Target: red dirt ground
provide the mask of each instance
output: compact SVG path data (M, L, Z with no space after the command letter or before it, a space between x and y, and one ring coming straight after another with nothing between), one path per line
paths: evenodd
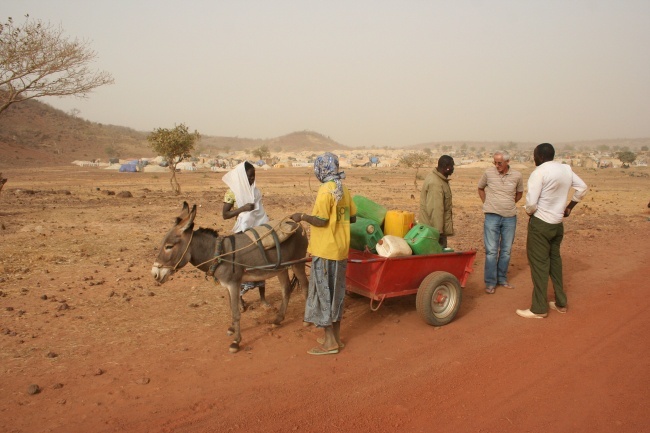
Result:
M305 354L321 333L302 326L303 294L293 294L283 326L274 329L268 323L274 312L261 307L254 292L245 295L254 305L242 318L242 351L230 355L225 331L229 322L225 290L205 280L200 272L186 267L161 287L155 284L149 273L160 242L185 200L200 205L196 224L227 231L232 225L219 217L224 189L220 173L181 173L182 196L171 196L166 173L121 173L98 169L53 167L37 169L2 168L3 176L9 179L0 196L0 432L301 432L394 431L417 432L638 432L650 429L650 369L648 271L649 257L648 169L577 171L590 186L590 193L567 221L563 253L569 312L564 316L552 311L545 320L525 320L515 315L515 308L529 308L532 288L525 252L525 216L520 214L509 279L516 289L498 288L495 296L483 293L482 216L476 186L481 169L457 169L453 179L456 235L449 244L457 250L478 249L477 259L463 294L461 309L454 321L443 327L429 327L417 315L414 296L388 300L374 313L364 297L347 297L342 332L346 347L337 355L315 357ZM257 173L267 211L275 218L310 210L316 184L308 169L280 169ZM349 169L346 184L356 194L363 194L393 209L416 210L412 170ZM276 282L270 282L266 294L275 306L281 301ZM107 191L131 191L132 199L106 195ZM29 385L38 385L40 393L29 394ZM522 171L526 180L532 167Z

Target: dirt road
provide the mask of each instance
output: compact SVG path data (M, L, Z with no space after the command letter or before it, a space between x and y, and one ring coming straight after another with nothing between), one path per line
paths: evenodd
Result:
M225 290L205 280L202 273L186 267L161 287L155 284L149 273L161 239L180 210L183 200L200 205L196 224L227 232L232 224L220 218L221 201L225 188L217 173L181 173L182 196L171 196L166 174L119 173L106 170L60 167L25 169L2 167L3 176L9 179L0 196L0 432L22 432L347 432L403 431L408 432L641 432L650 426L650 368L648 272L649 257L648 169L577 171L590 186L590 193L565 223L566 233L562 251L569 304L569 314L550 313L545 320L526 320L515 315L515 308L529 308L532 288L525 252L526 218L520 213L509 278L515 289L498 288L494 296L483 293L482 213L475 187L482 170L457 168L452 184L457 234L449 243L457 250L478 249L477 260L464 292L460 312L451 324L437 328L426 325L415 311L415 296L386 300L378 312L371 312L366 298L347 297L342 333L346 346L338 355L314 357L306 354L320 333L302 325L303 300L301 292L293 296L283 326L274 329L267 323L275 314L260 305L254 292L246 295L254 306L242 318L242 352L230 355L225 331L229 322ZM273 218L310 210L316 186L308 168L258 171L258 184L264 194L265 207ZM346 183L355 194L363 194L393 209L416 210L411 170L349 169ZM266 288L269 301L278 306L281 297L275 281ZM132 198L117 197L120 191L132 192ZM527 178L533 167L522 171Z

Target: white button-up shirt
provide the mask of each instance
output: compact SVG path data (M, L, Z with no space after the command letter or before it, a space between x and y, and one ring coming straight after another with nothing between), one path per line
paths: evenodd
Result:
M553 161L547 161L536 168L529 177L525 208L527 213L536 217L550 224L558 224L562 222L569 192L571 188L576 189L571 200L578 202L586 195L588 187L583 180L574 173L569 165Z

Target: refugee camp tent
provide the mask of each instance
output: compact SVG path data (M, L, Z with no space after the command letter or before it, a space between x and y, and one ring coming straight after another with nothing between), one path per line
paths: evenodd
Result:
M137 172L137 164L134 164L128 163L126 164L122 164L119 169L119 172Z

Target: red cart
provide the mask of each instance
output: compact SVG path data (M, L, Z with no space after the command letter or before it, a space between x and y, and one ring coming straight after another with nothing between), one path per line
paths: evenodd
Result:
M386 258L369 252L350 249L346 274L346 290L369 298L371 310L376 311L387 298L416 294L416 308L420 316L430 325L441 326L450 322L458 312L462 296L461 287L464 287L476 256L476 251L456 252L448 252L439 254L419 255Z

